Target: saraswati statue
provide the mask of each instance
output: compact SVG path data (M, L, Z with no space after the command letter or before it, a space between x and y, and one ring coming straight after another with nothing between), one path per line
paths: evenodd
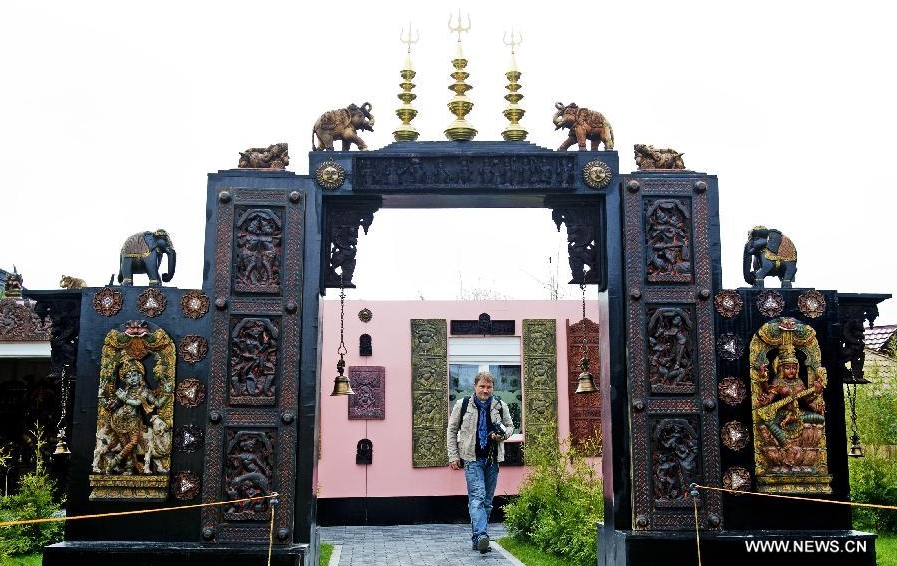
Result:
M780 317L762 325L750 342L750 366L756 475L758 491L770 493L831 493L831 477L828 473L825 428L825 405L823 394L827 381L826 369L822 366L820 348L813 328L790 317Z

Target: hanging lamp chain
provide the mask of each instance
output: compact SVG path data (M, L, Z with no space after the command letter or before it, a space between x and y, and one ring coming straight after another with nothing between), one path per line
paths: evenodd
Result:
M338 353L341 359L348 352L344 342L344 326L345 304L345 296L346 298L342 272L340 275L340 344L338 348Z

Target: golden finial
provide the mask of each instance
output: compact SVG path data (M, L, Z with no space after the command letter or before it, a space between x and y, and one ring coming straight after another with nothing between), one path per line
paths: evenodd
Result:
M406 59L400 75L403 80L400 84L402 91L397 97L402 101L402 105L396 110L396 114L402 123L393 133L395 141L414 141L419 137L419 133L410 123L418 113L410 104L417 96L411 92L416 85L410 81L416 76L411 63L411 46L419 41L419 30L415 30L415 35L412 40L411 23L409 22L407 37L403 28L400 32L400 41L407 45Z
M448 23L450 32L459 34L454 57L451 62L455 70L450 76L456 81L448 88L456 93L448 104L448 108L456 118L444 132L448 139L454 141L468 141L473 139L477 133L470 123L466 121L465 116L471 111L473 104L465 94L472 87L463 81L469 77L469 73L464 71L468 62L464 57L461 45L461 33L469 31L471 25L469 13L467 27L463 26L461 13L459 8L457 26L453 25L451 14Z
M528 133L517 123L526 112L517 104L524 96L518 92L521 86L517 81L522 77L517 67L515 55L516 47L522 43L522 33L513 31L513 27L510 34L510 42L507 38L507 32L503 37L503 43L511 48L511 57L509 68L505 75L509 82L505 87L510 92L503 97L510 103L502 114L511 122L502 133L503 139L507 141L524 141Z

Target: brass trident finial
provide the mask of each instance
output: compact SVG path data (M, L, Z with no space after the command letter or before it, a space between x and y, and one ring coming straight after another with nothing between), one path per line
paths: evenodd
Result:
M515 32L513 27L510 34L511 38L510 43L507 39L507 31L503 36L503 43L507 46L511 46L511 54L514 55L515 53L515 47L522 44L522 34L519 32ZM515 33L517 38L515 41Z
M405 31L403 27L400 33L400 42L407 44L407 52L410 53L412 44L416 44L419 40L419 30L415 30L415 37L412 41L411 26L411 22L409 22L409 26L408 30L407 39L405 36Z
M458 33L458 42L462 41L461 40L461 33L469 31L471 25L470 16L468 12L468 23L465 28L462 24L462 20L461 11L459 8L458 15L458 25L453 27L452 20L452 15L450 14L448 23L450 31L454 33Z

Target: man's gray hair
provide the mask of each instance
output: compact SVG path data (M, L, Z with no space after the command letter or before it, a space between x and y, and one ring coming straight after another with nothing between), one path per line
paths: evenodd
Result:
M474 380L475 387L481 380L485 380L494 384L495 382L494 376L488 371L480 371L476 376Z

